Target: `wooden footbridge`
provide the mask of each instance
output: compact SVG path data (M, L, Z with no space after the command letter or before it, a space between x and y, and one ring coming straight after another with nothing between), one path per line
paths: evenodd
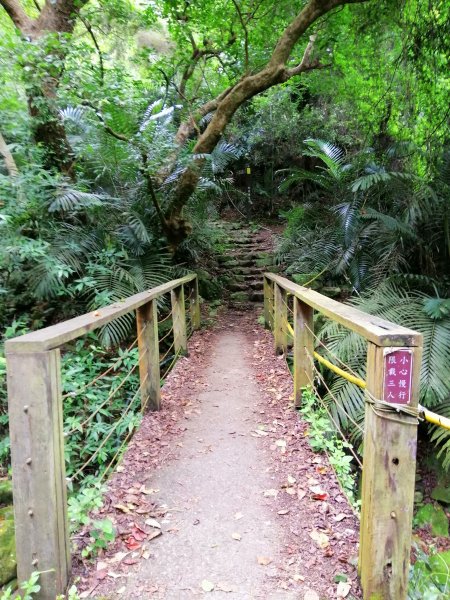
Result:
M421 334L344 305L277 275L266 273L264 277L264 317L266 325L273 330L276 352L285 353L292 348L295 406L301 406L303 387L315 384L315 359L365 389L366 402L359 570L365 599L406 600L407 594L416 462L417 427L419 414L418 397L422 347ZM200 309L197 278L192 274L157 287L96 311L6 342L17 555L19 580L26 580L34 570L41 572L39 598L49 600L66 591L71 573L70 541L68 531L60 356L64 345L127 314L136 313L141 402L143 409L158 410L160 406L160 334L158 328L158 307L165 296L170 294L174 355L187 352L187 321L194 330L200 328ZM367 342L367 376L365 382L315 352L314 311L361 335Z

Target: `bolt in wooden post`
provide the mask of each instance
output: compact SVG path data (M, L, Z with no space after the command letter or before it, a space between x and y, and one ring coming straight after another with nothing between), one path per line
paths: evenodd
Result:
M7 372L14 503L16 547L19 582L27 580L33 571L40 571L40 592L35 596L40 600L55 600L56 595L64 593L70 577L71 565L69 545L63 435L63 427L59 349L39 352L9 352L7 342Z
M298 408L301 404L301 389L306 386L311 384L313 380L313 366L311 362L314 350L313 327L313 308L311 307L294 296L293 298L294 304L294 371L293 375L294 383L294 406Z
M141 389L141 402L142 410L148 409L154 411L160 410L161 399L160 388L160 365L159 348L157 307L156 300L152 300L137 309L136 313L139 356L139 369Z
M198 330L201 325L200 300L198 286L198 276L192 283L192 293L190 303L190 309L191 321L193 330Z
M362 491L362 507L360 531L360 552L359 571L365 600L405 600L407 596L416 465L417 427L414 419L401 416L395 421L396 413L378 416L373 410L370 404L366 404L364 443L364 457ZM367 391L376 399L383 399L384 349L368 341L367 368ZM410 406L417 408L422 346L412 348L413 365ZM421 336L417 336L417 341L421 343Z
M173 323L174 345L175 352L179 352L187 356L188 355L187 344L185 309L184 290L184 286L182 285L171 291L172 317Z
M273 313L274 301L274 286L271 281L264 277L264 320L265 328L270 330L273 329L274 323Z
M277 284L275 282L274 287L274 328L275 350L278 355L286 352L288 343L288 334L286 325L287 319L287 297L286 290Z

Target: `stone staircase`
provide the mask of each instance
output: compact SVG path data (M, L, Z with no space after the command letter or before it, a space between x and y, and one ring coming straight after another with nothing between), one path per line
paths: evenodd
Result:
M225 293L229 303L234 308L245 308L254 303L262 303L264 298L263 293L263 273L268 270L273 272L277 270L273 263L273 242L271 232L266 230L253 231L248 226L238 223L229 223L224 226L228 239L225 252L217 258L221 269L221 279L224 283Z

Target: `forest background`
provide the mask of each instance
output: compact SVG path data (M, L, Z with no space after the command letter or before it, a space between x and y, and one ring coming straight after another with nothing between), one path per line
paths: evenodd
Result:
M268 221L284 227L277 244L277 260L286 276L378 315L422 332L425 342L420 403L450 418L450 303L449 296L450 218L449 78L450 4L447 0L313 0L296 2L261 0L150 0L140 3L123 0L0 0L0 332L4 339L98 308L191 270L199 270L202 295L208 300L220 298L220 288L212 281L218 272L217 259L225 240L214 224L230 205L258 226ZM68 394L111 363L111 349L128 340L133 323L125 319L67 352L64 391ZM363 378L365 349L358 336L329 323L317 323L330 348ZM100 431L122 410L119 399L89 432L81 432L67 448L69 474L82 460L77 447L94 447ZM363 418L363 397L345 380L330 378L330 388L358 424ZM0 387L0 458L7 471L9 456L6 391ZM444 470L450 466L450 435L432 427L422 433L435 444ZM73 400L65 410L73 427L93 408ZM338 424L359 442L353 426L328 398ZM120 435L98 459L92 477L116 450ZM91 347L97 348L97 360L89 360ZM4 378L4 359L0 353L0 378ZM121 436L137 417L132 412ZM124 351L123 365L135 357ZM131 390L124 386L122 401Z

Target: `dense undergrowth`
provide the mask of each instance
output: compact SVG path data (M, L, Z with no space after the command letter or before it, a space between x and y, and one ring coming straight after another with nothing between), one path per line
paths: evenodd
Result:
M224 211L283 229L277 248L278 267L294 280L374 314L422 332L424 339L420 403L450 417L450 277L450 162L448 128L449 4L443 0L428 3L415 0L393 0L343 7L313 24L309 32L318 35L310 48L306 35L293 50L290 65L300 64L309 47L315 67L245 101L211 151L194 153L195 144L214 120L216 105L208 103L268 61L279 36L293 17L292 3L266 1L237 3L210 1L199 3L159 1L142 6L124 1L79 3L68 27L33 39L21 34L0 1L0 341L105 306L194 269L198 270L202 295L213 301L222 294L215 255L225 247L222 233L213 225ZM80 469L132 400L138 381L133 374L109 403L104 402L136 361L136 350L124 351L135 323L126 316L100 332L63 350L63 382L67 470L70 478ZM129 431L140 421L138 401L83 473L92 490L72 499L73 521L78 523L99 500L97 482ZM331 394L322 389L328 409L358 451L360 442L357 425L363 420L363 398L358 388L324 371ZM356 335L318 317L314 328L326 347L364 379L366 344ZM0 459L3 475L10 469L4 355L0 350ZM195 184L176 224L183 234L177 237L169 226L173 202L188 171ZM450 468L450 433L430 426L422 435L433 442L445 468ZM330 438L320 433L327 419L320 409L311 423L313 444L327 448ZM332 441L345 486L351 488L351 477L340 440ZM419 582L429 574L426 565L415 570L413 599L430 592ZM87 383L113 364L112 374L81 394ZM28 16L38 18L38 3L23 2ZM340 411L333 394L346 409ZM95 412L87 427L81 424ZM47 127L54 135L42 136Z

